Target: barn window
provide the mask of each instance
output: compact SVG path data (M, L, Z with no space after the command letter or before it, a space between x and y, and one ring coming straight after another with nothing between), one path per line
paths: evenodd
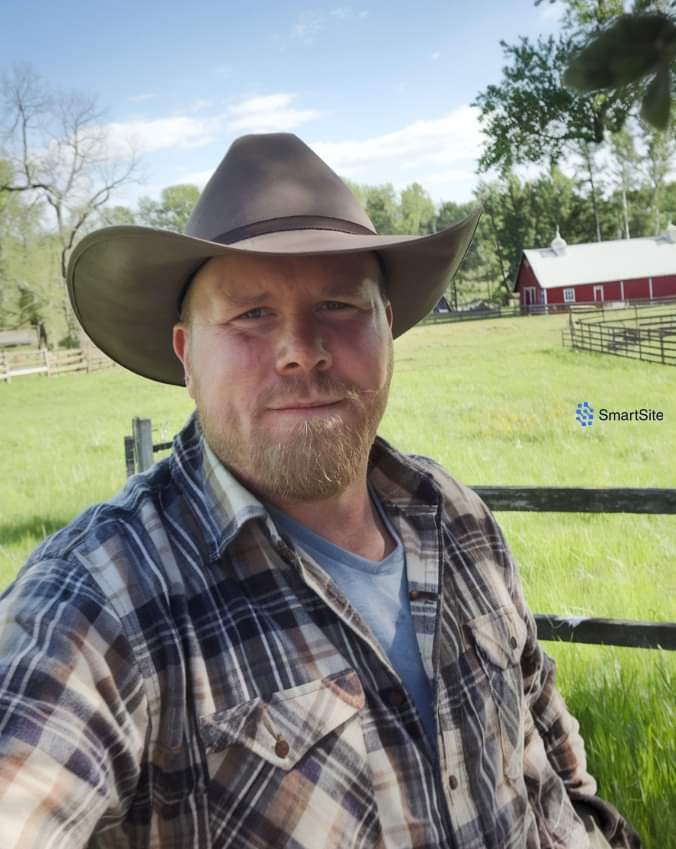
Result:
M564 303L570 303L575 302L575 292L574 288L570 287L571 288L565 288L563 293L564 295Z

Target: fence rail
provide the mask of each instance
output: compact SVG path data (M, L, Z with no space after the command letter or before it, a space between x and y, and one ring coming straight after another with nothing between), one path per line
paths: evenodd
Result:
M606 313L615 314L629 309L638 310L667 306L676 304L676 298L659 298L657 299L638 299L621 301L587 302L565 304L540 304L520 305L508 307L497 307L490 309L477 309L455 310L444 313L431 313L419 324L433 324L453 322L515 317L533 315L541 315L568 314L572 316L591 315L605 317Z
M656 315L639 315L636 309L634 315L629 317L597 320L587 319L571 320L568 327L562 331L562 345L581 350L591 351L667 365L676 365L676 310L670 311Z
M676 515L676 489L604 488L600 489L561 487L472 486L472 488L492 510L505 511L651 514ZM551 614L535 614L538 638L544 641L560 640L585 644L598 644L648 649L676 650L676 622L631 621L590 617L570 617ZM151 419L135 417L132 421L132 434L124 437L125 462L128 476L144 471L152 465L154 453L170 450L172 442L153 443Z
M37 374L52 376L78 371L90 372L113 366L113 361L96 349L78 349L51 350L46 349L17 351L0 351L0 381L4 380L8 382L15 378Z

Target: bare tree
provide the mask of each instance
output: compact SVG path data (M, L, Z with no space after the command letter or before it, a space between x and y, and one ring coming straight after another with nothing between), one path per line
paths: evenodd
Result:
M63 284L63 307L70 335L77 329L69 308L65 290L66 271L69 256L79 235L83 233L89 220L110 198L116 190L136 179L139 161L135 151L130 147L123 152L113 149L109 132L104 123L104 115L93 96L70 92L52 91L30 65L18 65L2 81L0 91L2 100L0 154L9 163L12 179L0 184L0 192L21 192L40 200L53 213L60 246L60 271Z

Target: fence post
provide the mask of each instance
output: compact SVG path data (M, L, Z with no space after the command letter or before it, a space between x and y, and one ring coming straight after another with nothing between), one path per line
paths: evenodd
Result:
M136 469L138 472L142 472L150 468L153 464L152 425L150 419L146 418L134 417L132 420L132 430L134 445L134 454Z
M135 474L136 469L135 467L134 444L134 440L133 436L125 436L124 441L125 461L127 476L128 478Z

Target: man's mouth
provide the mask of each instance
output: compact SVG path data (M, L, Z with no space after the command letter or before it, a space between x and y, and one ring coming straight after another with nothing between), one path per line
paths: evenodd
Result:
M330 408L339 405L343 399L329 399L327 400L319 400L309 401L305 400L291 401L268 407L269 410L279 412L296 411L321 410Z

